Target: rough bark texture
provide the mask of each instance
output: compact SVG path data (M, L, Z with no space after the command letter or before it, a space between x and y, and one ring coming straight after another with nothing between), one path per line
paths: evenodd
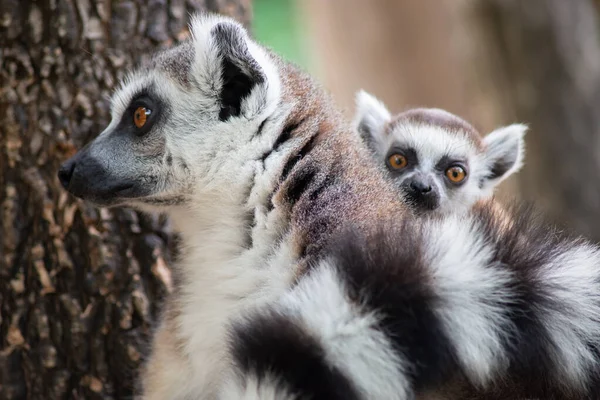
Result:
M157 216L140 215L130 210L95 209L70 197L60 186L55 174L59 165L106 126L109 120L107 97L126 69L154 50L186 37L189 12L206 9L231 14L247 24L250 14L250 0L120 0L44 0L40 1L0 0L0 221L0 399L105 399L130 397L137 368L142 360L151 324L160 307L161 299L170 289L169 265L175 242L167 221Z
M595 240L600 240L600 182L598 178L600 166L600 2L596 0L495 0L481 2L480 13L482 26L486 29L490 44L495 46L495 61L504 74L506 112L529 124L531 129L527 136L526 168L519 174L519 188L523 197L534 200L544 208L550 217Z

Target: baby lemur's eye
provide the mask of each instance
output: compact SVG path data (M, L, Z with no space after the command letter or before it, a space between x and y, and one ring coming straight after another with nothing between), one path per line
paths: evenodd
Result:
M451 182L455 183L459 183L463 181L466 177L466 172L462 167L455 165L447 169L445 173L447 177Z
M143 128L146 123L148 117L151 113L152 111L146 107L140 106L135 111L133 117L135 126L138 128Z
M392 154L388 159L389 164L392 168L397 169L401 169L406 167L408 163L406 157L400 154Z

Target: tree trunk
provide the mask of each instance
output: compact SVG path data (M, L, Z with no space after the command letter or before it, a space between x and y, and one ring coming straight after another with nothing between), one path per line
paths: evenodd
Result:
M113 1L91 0L46 0L40 1L0 0L0 133L0 399L103 399L131 397L135 375L143 358L151 324L171 286L169 266L175 242L166 219L153 215L142 215L126 209L115 210L95 209L69 196L60 186L56 174L59 165L109 123L109 109L106 98L127 69L155 50L184 38L187 34L187 20L190 12L207 9L233 15L246 24L250 17L250 0L129 0Z
M317 54L317 72L345 109L352 115L354 108L354 96L357 90L362 88L370 92L386 103L391 110L397 112L406 107L424 105L441 107L465 117L469 110L465 103L467 98L462 65L456 22L452 14L453 8L448 1L430 0L383 0L375 1L353 0L306 0L300 4L306 12L306 19L310 28L306 30L311 46Z
M600 99L600 1L596 0L494 0L480 2L479 10L482 27L486 28L490 44L494 45L495 61L505 76L505 112L516 116L517 120L527 122L531 128L525 139L528 146L524 169L519 175L519 188L524 198L534 200L544 208L550 217L595 240L600 240Z

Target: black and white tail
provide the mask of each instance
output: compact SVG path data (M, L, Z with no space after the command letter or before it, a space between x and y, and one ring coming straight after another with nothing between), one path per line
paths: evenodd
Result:
M232 343L238 374L224 399L411 399L419 394L440 392L448 382L462 380L476 398L600 399L600 249L582 240L572 239L540 223L527 210L513 211L511 219L499 219L491 208L483 207L466 218L412 220L382 228L376 235L364 236L351 231L332 246L328 257L317 262L295 288L270 309L250 317L234 331Z

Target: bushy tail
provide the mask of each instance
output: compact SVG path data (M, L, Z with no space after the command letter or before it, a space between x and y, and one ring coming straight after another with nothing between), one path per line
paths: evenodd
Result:
M279 303L251 317L236 329L233 338L234 357L239 374L228 398L391 399L412 399L416 394L439 393L459 381L474 398L487 398L600 399L600 249L582 240L572 239L536 221L529 210L516 210L500 218L492 207L484 206L474 211L466 218L411 220L389 225L371 236L351 232L335 243L327 254Z

